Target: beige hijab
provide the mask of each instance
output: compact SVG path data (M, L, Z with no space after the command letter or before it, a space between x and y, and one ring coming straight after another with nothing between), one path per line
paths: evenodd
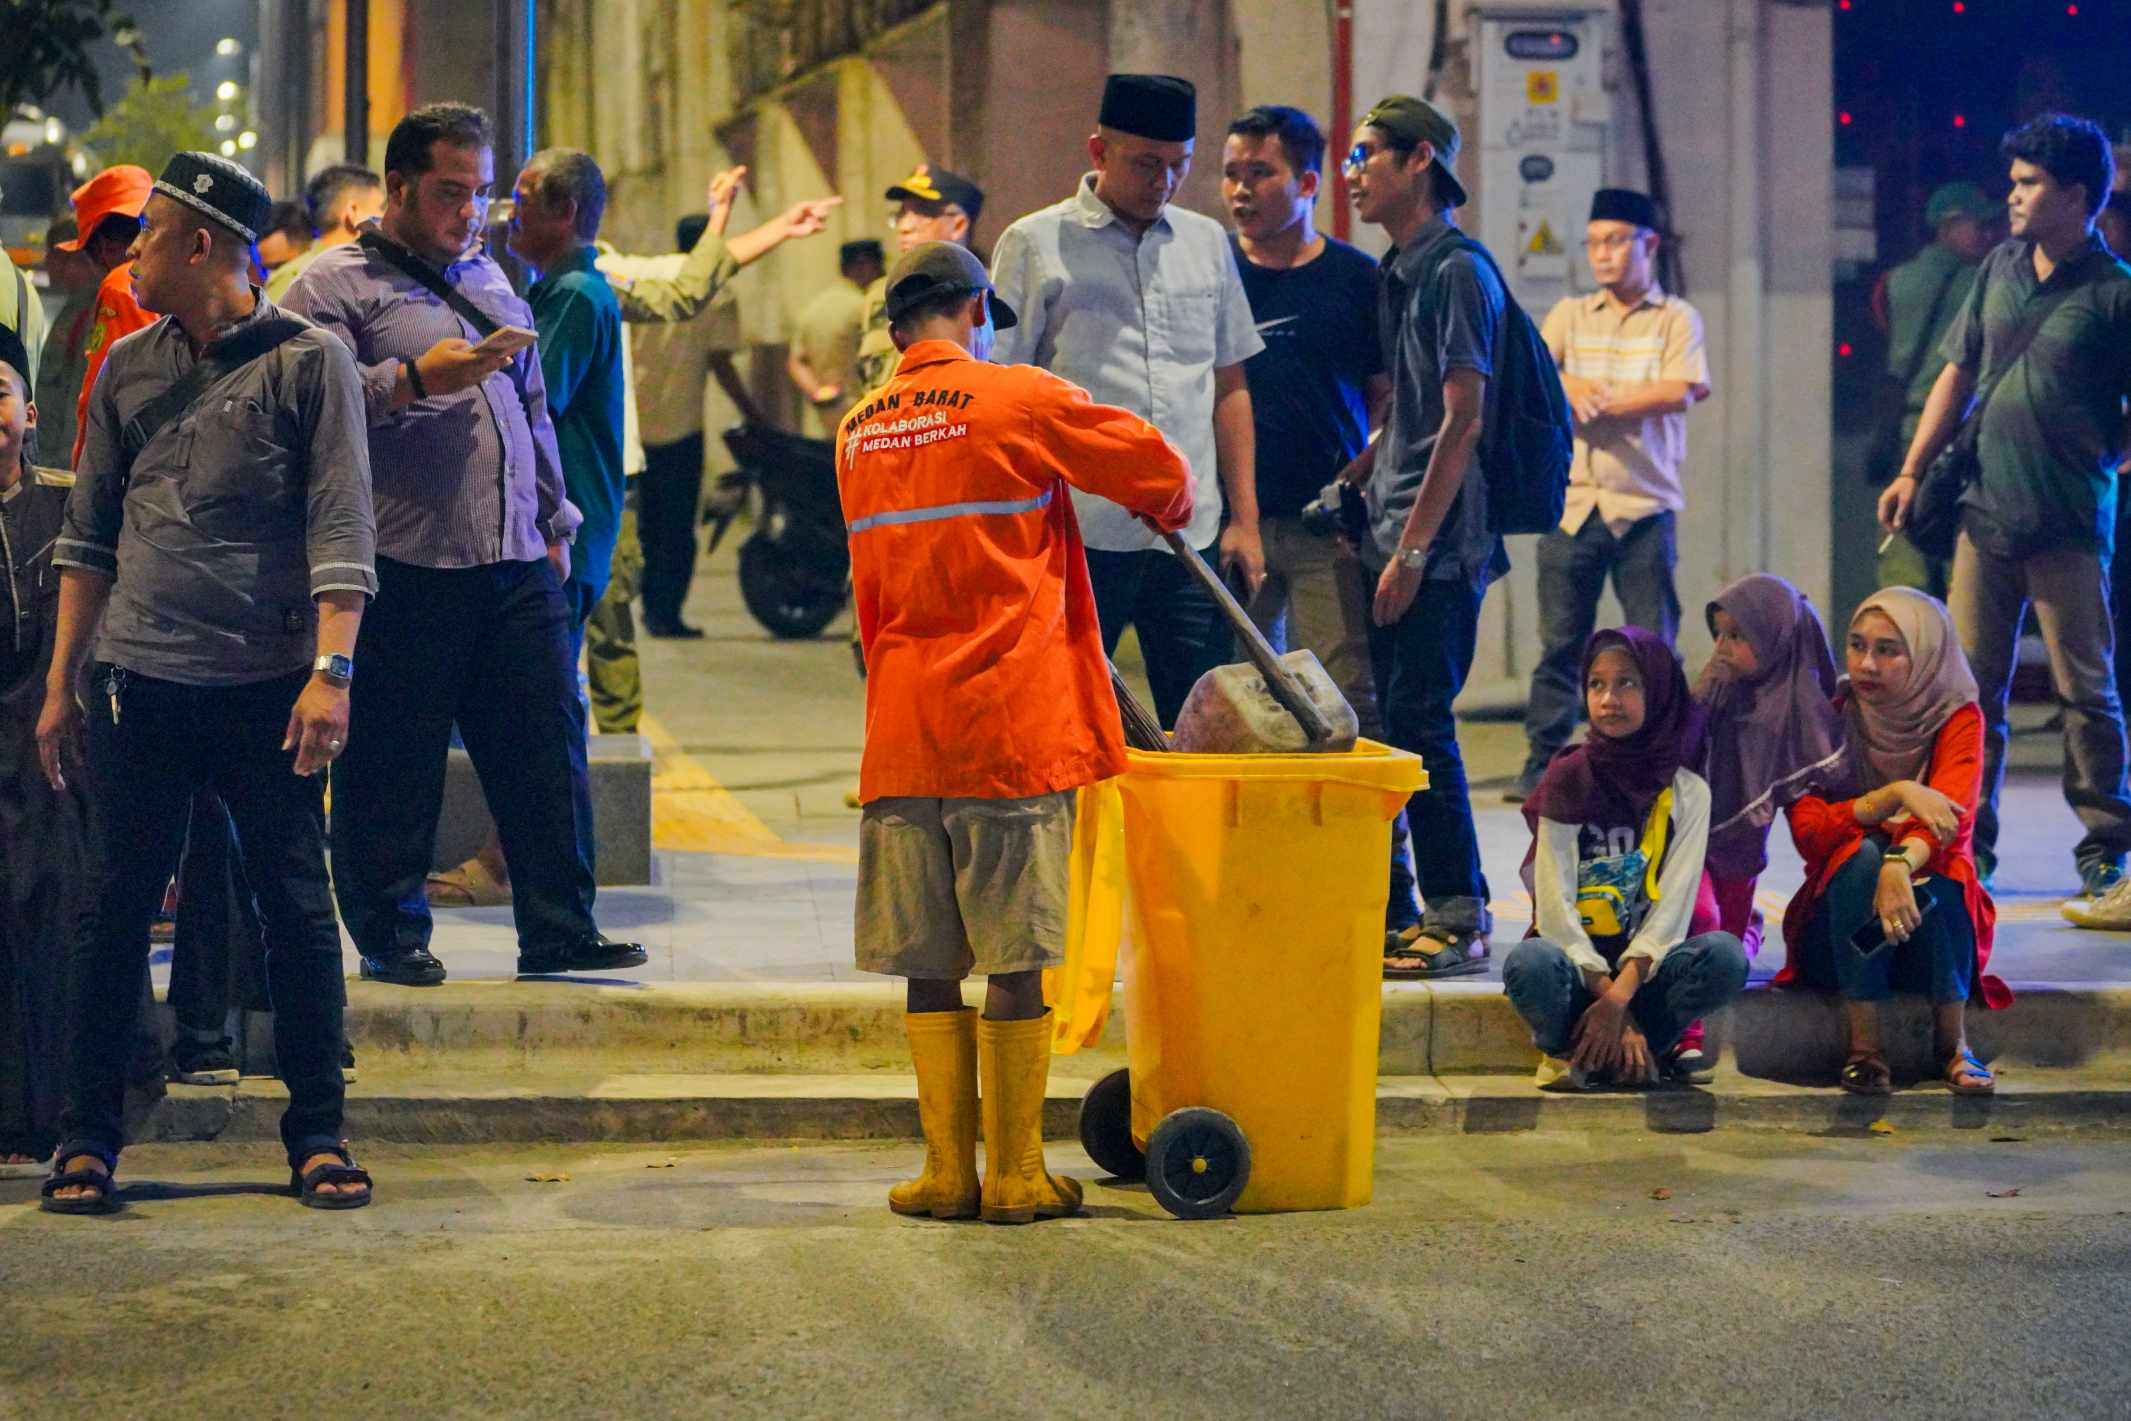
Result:
M1958 709L1978 701L1978 687L1943 603L1915 589L1896 587L1880 591L1864 601L1852 616L1851 629L1869 612L1880 612L1894 624L1908 648L1912 673L1906 686L1876 706L1853 694L1846 697L1845 707L1850 765L1861 793L1900 780L1922 778L1928 769L1939 732Z

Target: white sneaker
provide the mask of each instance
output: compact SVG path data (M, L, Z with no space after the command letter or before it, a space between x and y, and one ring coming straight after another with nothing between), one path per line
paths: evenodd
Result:
M2062 916L2075 927L2106 931L2131 932L2131 877L2119 881L2098 897L2082 897L2065 900L2061 906Z
M1535 1071L1534 1084L1537 1089L1561 1093L1586 1091L1588 1087L1587 1072L1564 1059L1543 1055Z

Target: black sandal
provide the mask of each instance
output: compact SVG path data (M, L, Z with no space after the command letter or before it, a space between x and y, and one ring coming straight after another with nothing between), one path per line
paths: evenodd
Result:
M64 1215L106 1215L118 1212L124 1206L115 1180L116 1156L94 1146L70 1144L61 1148L54 1161L53 1170L41 1186L40 1208L45 1212ZM68 1165L79 1159L93 1159L105 1166L102 1174L87 1170L69 1171ZM56 1196L59 1189L83 1187L95 1190L94 1195L62 1199Z
M1839 1074L1839 1085L1852 1094L1883 1096L1892 1094L1891 1070L1882 1056L1875 1051L1850 1057Z
M292 1167L290 1188L298 1193L301 1203L308 1208L331 1210L347 1210L366 1206L371 1203L373 1180L366 1171L355 1165L351 1155L342 1147L326 1147L306 1152L306 1156L326 1154L337 1156L341 1163L319 1163L308 1172L300 1174ZM321 1193L319 1187L327 1185L340 1186L352 1184L363 1186L357 1194Z
M1488 952L1484 935L1477 931L1459 931L1430 925L1402 932L1386 945L1383 975L1389 979L1436 979L1484 973L1487 969ZM1399 959L1417 959L1421 965L1413 967L1391 965Z

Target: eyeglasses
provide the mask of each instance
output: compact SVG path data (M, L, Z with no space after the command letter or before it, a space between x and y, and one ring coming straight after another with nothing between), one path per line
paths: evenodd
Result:
M1613 234L1608 236L1597 238L1587 238L1583 244L1587 251L1614 251L1627 249L1640 240L1640 234Z
M1391 145L1376 145L1364 142L1354 144L1341 164L1342 172L1353 173L1361 171L1377 153L1390 152L1402 155L1411 151Z

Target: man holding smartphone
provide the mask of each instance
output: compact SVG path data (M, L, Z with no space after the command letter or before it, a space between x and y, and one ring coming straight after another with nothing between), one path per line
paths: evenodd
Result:
M495 180L490 122L480 110L448 102L416 110L396 125L386 148L387 207L376 234L321 255L291 289L288 305L341 337L355 353L365 387L378 524L378 593L356 655L353 697L357 725L333 777L333 883L366 978L412 986L442 982L446 972L428 948L433 925L425 894L443 788L443 768L454 723L480 775L506 851L523 974L624 968L647 960L639 945L607 942L596 929L583 709L570 656L573 616L564 591L581 512L567 499L541 364L529 350L477 343L498 326L531 329L533 316L479 245Z

